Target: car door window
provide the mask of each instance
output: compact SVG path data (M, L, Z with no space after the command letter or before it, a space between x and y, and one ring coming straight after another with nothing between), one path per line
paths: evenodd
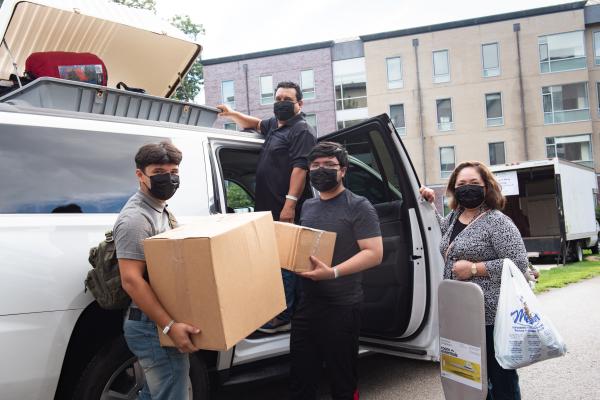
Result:
M226 197L227 213L240 212L250 212L254 211L254 206L255 204L254 199L250 193L240 184L234 181L230 180L225 180Z
M337 140L346 147L350 157L350 164L344 182L346 187L355 193L365 197L374 205L402 200L399 182L399 175L395 170L389 151L381 141L379 132L375 130L366 130L348 135L340 136Z
M0 166L4 172L0 180L0 214L80 213L118 213L130 196L138 190L139 185L133 174L133 157L141 146L150 142L166 140L166 138L121 134L105 132L45 127L32 128L28 126L14 125L5 125L0 134Z

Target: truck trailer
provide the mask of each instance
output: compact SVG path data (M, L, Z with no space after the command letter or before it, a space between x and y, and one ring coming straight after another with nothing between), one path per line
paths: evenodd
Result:
M598 224L595 217L598 189L596 174L593 168L556 158L544 160L523 162L491 167L502 188L507 201L504 211L514 222L522 236L530 258L551 256L559 262L583 260L583 249L591 249L593 253L598 253Z

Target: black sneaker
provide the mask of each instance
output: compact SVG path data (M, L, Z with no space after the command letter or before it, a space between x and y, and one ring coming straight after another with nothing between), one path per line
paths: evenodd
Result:
M291 321L284 321L276 317L270 321L265 324L256 330L263 333L269 333L286 332L291 330Z

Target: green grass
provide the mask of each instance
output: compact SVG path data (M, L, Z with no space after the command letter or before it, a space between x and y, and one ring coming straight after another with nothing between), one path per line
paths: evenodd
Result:
M600 275L600 261L585 261L568 264L562 267L556 267L549 270L540 271L540 276L535 287L535 293L540 293L548 290L552 288L560 288L572 283L573 283Z

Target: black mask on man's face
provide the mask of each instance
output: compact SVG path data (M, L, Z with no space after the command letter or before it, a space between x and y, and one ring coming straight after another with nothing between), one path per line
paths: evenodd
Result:
M337 171L339 170L321 167L315 170L311 170L309 176L311 185L320 192L327 192L332 190L336 188L339 184L337 177Z
M456 199L461 206L465 208L470 209L475 208L479 206L484 202L485 198L484 188L483 186L470 184L471 185L465 185L455 188L455 193Z
M149 188L150 193L156 198L164 201L170 199L174 194L179 187L180 183L179 175L174 174L165 173L149 176L151 184Z
M294 102L288 100L279 101L275 102L273 107L275 116L279 121L287 121L295 115Z

